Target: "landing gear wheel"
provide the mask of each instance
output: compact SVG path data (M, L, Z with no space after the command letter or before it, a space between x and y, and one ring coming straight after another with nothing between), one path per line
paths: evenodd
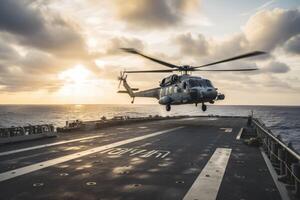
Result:
M166 105L166 111L170 111L171 109L171 105Z
M204 113L207 109L207 106L204 104L202 104L202 110Z

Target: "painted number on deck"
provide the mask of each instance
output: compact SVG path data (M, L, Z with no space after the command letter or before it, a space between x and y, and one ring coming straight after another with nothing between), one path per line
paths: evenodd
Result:
M123 155L134 156L138 156L142 158L148 158L152 157L157 158L161 158L161 159L166 157L171 153L170 151L160 150L148 150L144 149L128 148L112 148L101 152L102 154L115 155Z

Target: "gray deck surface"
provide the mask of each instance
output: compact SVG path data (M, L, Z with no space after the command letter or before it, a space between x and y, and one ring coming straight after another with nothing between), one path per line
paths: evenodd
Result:
M279 193L267 168L259 149L245 145L241 140L235 140L240 128L246 125L246 120L238 118L189 118L140 123L122 126L113 127L95 131L61 134L58 138L54 138L20 143L0 146L0 153L12 150L67 140L91 136L102 136L97 138L67 143L59 145L0 156L0 173L2 174L8 171L13 172L22 167L76 153L120 141L178 127L183 128L116 147L108 151L98 152L57 164L0 182L0 199L85 199L89 200L104 199L182 199L189 190L217 148L228 148L232 149L222 181L217 193L217 199L246 199L268 199L273 200L280 199ZM227 132L222 128L233 128Z

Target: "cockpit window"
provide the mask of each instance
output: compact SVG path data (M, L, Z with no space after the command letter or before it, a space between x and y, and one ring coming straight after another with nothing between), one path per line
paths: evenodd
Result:
M209 80L205 80L207 87L213 87L210 81Z
M200 80L196 80L190 79L189 82L190 87L202 87L201 81Z

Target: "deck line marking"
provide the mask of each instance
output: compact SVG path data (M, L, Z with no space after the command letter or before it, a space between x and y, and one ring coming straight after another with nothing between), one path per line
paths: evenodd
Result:
M217 196L227 165L232 149L228 148L217 148L212 156L199 175L196 179L191 187L183 199L184 200L195 200L193 199L202 200L215 200Z
M178 121L186 121L198 119L194 117L188 117L190 118L186 118L178 119Z
M231 128L220 128L220 130L222 130L226 133L231 133L233 129Z
M18 149L9 151L3 152L0 153L0 156L8 155L17 153L31 150L43 148L57 145L68 143L79 141L91 139L102 137L105 137L102 135L98 136L93 136L81 138L70 140L65 140L58 142L45 144L43 145L39 145L31 147Z
M274 182L278 190L281 197L281 199L286 200L290 199L286 188L284 184L278 181L278 176L271 163L269 159L262 149L260 149L261 151L261 153L266 164L268 168Z
M241 128L236 138L236 140L240 140L241 135L243 131L243 128Z
M87 150L71 154L53 159L41 162L23 167L13 170L8 171L1 173L0 174L0 182L20 176L26 174L45 168L58 164L75 159L95 153L103 151L112 148L127 144L146 139L152 137L160 135L173 131L183 128L184 127L177 127L175 128L169 129L152 133L153 134L149 134L133 138L120 141L105 145Z

